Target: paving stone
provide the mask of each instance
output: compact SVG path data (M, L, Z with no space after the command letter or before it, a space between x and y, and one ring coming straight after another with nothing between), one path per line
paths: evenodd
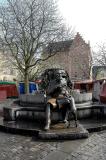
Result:
M51 159L60 160L105 160L106 158L106 131L104 131L100 132L91 134L90 135L88 139L81 140L67 141L50 141L52 142L46 141L38 141L33 139L32 137L22 136L12 134L8 134L0 132L0 160L53 160ZM8 105L8 101L4 103L6 104L4 105ZM2 106L0 102L1 109L3 105Z
M0 160L25 160L50 160L54 159L57 160L61 159L62 160L105 160L106 158L106 131L104 131L104 132L92 134L89 138L85 140L65 141L55 141L51 142L47 141L43 142L39 141L32 141L34 140L30 137L20 136L18 135L8 134L0 132Z

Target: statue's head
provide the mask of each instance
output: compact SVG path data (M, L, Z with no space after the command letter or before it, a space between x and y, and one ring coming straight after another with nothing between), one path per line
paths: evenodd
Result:
M55 68L56 69L52 68L54 69L49 69L45 70L43 74L42 73L42 78L43 78L47 86L51 83L52 84L54 85L52 86L61 86L59 87L67 86L69 83L69 77L67 72L63 69L59 69Z

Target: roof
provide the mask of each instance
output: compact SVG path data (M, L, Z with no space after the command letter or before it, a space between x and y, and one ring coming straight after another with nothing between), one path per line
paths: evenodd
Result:
M91 80L84 80L80 81L76 81L75 84L91 84L95 81Z
M62 52L68 51L70 47L72 44L73 40L69 40L65 41L62 41L50 43L49 44L46 48L45 51L47 53Z
M72 44L73 40L77 39L75 40L78 41L80 40L84 42L85 45L86 43L83 39L81 35L77 32L76 37L75 35L74 39L67 40L65 41L61 41L49 43L47 47L45 48L44 53L51 53L62 52L69 51L70 47Z
M8 85L17 84L14 82L4 81L0 81L0 85Z

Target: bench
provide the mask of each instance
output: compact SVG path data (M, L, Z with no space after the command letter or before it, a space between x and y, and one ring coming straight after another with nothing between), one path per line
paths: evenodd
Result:
M76 104L77 108L78 117L79 119L92 117L96 116L98 120L98 118L103 118L106 113L106 105L104 104L95 103L95 105L93 102L92 104L86 105L85 106L80 104L80 105L77 106Z
M33 95L29 94L31 95L25 95L27 94L20 95L19 100L19 105L12 106L8 107L4 107L3 110L3 114L4 120L16 120L17 116L17 112L19 111L20 112L24 111L28 112L26 111L30 112L28 111L35 112L45 112L46 108L46 98L44 94L45 93L37 93Z

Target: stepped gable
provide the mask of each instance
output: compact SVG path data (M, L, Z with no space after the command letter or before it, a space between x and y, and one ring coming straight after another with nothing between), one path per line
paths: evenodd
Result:
M85 42L85 41L82 37L78 31L73 41L73 43L77 45L81 44L88 45L89 47L90 44Z
M70 40L56 42L50 43L49 44L46 48L45 51L45 53L49 53L64 52L69 51L70 47L71 47L72 43L76 43L74 44L79 45L79 43L85 44L88 45L90 44L87 44L80 34L79 33L78 31L74 39Z

